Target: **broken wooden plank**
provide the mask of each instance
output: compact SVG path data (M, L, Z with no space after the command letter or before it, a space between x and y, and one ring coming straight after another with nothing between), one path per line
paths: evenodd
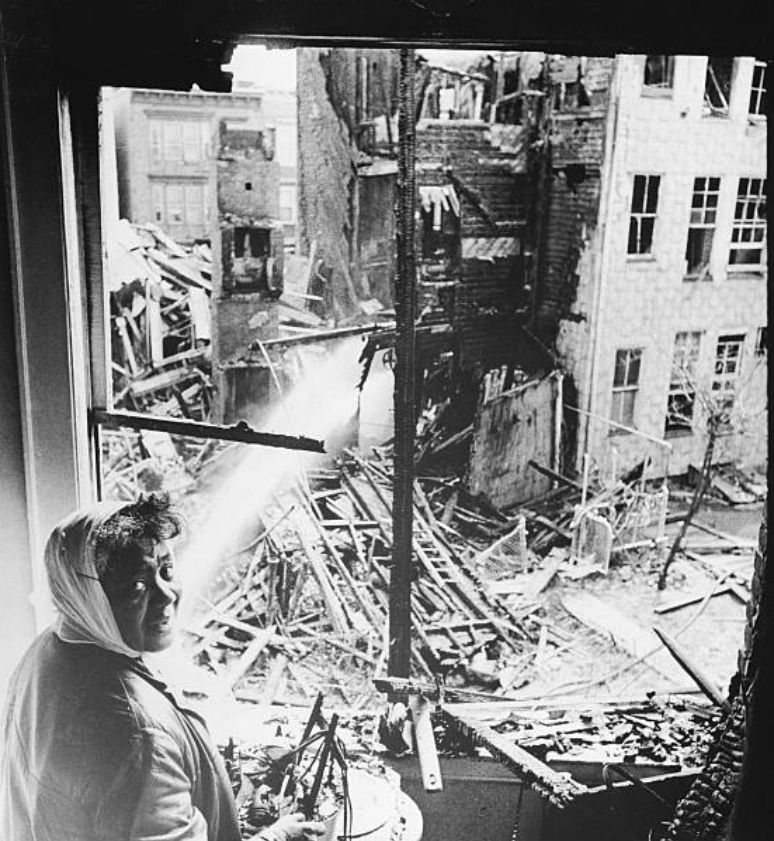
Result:
M582 492L583 488L581 485L566 477L530 459L527 463L527 465L540 473L559 482L566 487Z
M648 657L648 665L670 680L677 681L683 679L673 662L663 651L659 653L660 641L651 629L645 628L633 621L617 608L586 592L578 592L564 595L561 600L563 607L579 621L611 640L615 645L637 659Z
M281 684L289 658L284 653L279 653L274 659L271 665L261 696L260 704L271 705L274 701L279 691Z
M682 668L686 671L700 689L711 701L726 711L730 708L728 702L714 683L692 659L678 643L664 631L654 626L653 630Z
M432 704L426 697L411 695L409 699L409 707L412 713L412 720L414 736L423 784L426 791L443 791L443 785L431 717Z
M713 475L711 481L711 487L719 491L724 498L730 503L735 505L748 503L756 501L756 496L737 487L734 483L729 481L718 475Z
M519 746L511 739L467 715L462 714L457 710L454 714L442 705L442 710L449 725L488 750L495 758L531 787L546 798L560 810L586 791L586 787L573 779L557 772L548 765Z
M243 653L235 660L230 663L225 672L224 677L229 686L233 687L235 683L243 677L252 666L271 640L274 634L274 627L269 627L260 632L247 647Z

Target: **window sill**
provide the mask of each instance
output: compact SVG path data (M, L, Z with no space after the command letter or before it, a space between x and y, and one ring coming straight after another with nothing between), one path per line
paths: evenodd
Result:
M641 89L641 96L649 98L669 99L673 98L673 87L648 86L644 85Z
M729 110L721 111L711 111L705 109L702 113L702 118L711 119L725 120L729 119L730 115Z
M691 274L684 274L682 279L684 283L713 282L713 276L707 271L703 271L703 272Z
M758 267L747 267L743 268L736 266L727 266L726 271L727 279L732 279L737 280L741 279L760 280L766 275L766 268L762 266Z
M747 114L748 124L752 126L757 126L766 127L767 123L767 116L763 115Z
M656 263L656 256L652 254L626 254L626 263Z
M664 435L664 439L667 440L683 438L688 438L694 435L692 427L691 429L681 429L671 430L665 431Z

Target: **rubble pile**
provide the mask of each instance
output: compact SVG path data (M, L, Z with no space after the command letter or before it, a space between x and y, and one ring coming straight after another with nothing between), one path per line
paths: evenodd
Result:
M109 243L107 257L110 298L114 408L198 420L208 419L212 396L210 348L211 330L209 299L212 292L212 259L209 247L203 243L184 248L153 224L133 224L121 219Z

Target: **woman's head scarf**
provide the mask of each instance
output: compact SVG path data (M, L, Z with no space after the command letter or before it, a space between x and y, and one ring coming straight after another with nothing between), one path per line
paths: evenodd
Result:
M45 562L51 595L58 615L53 628L61 639L69 643L92 644L136 659L141 653L131 648L123 641L107 597L98 578L95 553L95 531L129 503L125 502L102 502L79 510L65 518L53 530L45 547Z

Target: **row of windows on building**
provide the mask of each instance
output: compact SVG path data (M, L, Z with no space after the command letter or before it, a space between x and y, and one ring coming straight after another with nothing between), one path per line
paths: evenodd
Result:
M755 269L761 267L765 260L766 206L766 178L740 177L738 181L728 265ZM694 277L704 271L709 263L716 222L717 210L721 187L721 177L695 177L685 252L685 277ZM633 182L627 253L631 255L646 255L652 253L654 229L658 211L661 175L634 175Z
M210 182L203 180L160 178L152 178L151 195L153 220L172 235L208 236L211 216L210 203L211 198ZM279 186L280 214L279 221L292 225L296 218L296 187L292 184L284 184Z
M705 113L715 116L723 116L728 114L734 65L734 57L718 57L710 56L708 60L705 80L704 99ZM666 91L673 89L675 56L667 55L647 55L644 66L643 87L645 91L659 90ZM757 60L754 65L748 104L748 114L757 117L766 117L766 75L767 67L765 61Z
M672 363L664 426L665 436L691 432L694 419L698 390L702 387L696 377L702 336L702 331L682 331L675 334ZM709 397L718 411L730 415L734 408L735 396L739 382L744 345L746 338L745 334L719 335L717 342L713 372L709 387ZM624 427L633 428L635 423L635 409L639 389L643 348L622 348L616 351L611 404L611 421ZM757 358L767 355L767 327L758 328L754 353Z

